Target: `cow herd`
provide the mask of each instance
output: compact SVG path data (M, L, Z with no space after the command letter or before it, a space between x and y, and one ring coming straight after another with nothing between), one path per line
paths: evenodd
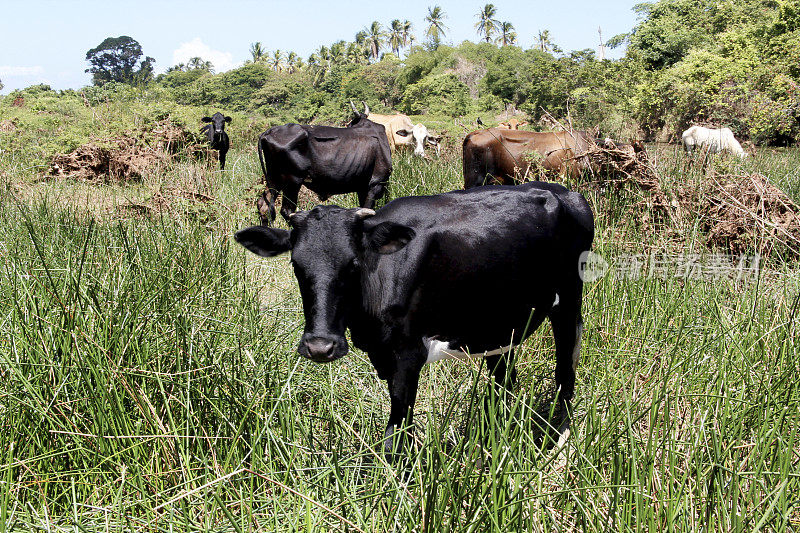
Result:
M378 375L388 386L391 408L383 446L387 454L400 453L411 424L421 370L425 364L447 358L484 357L498 391L515 385L514 349L549 318L555 342L557 402L569 413L582 337L582 264L594 238L594 217L585 197L558 184L538 181L515 185L515 178L525 175L534 163L563 174L577 175L583 168L580 156L595 139L587 132L534 132L519 130L517 121L469 133L463 143L464 189L430 196L400 197L375 210L376 202L384 195L392 169L392 153L407 146L416 156L425 157L425 147L438 148L440 139L403 115L378 115L352 105L354 116L346 128L291 124L270 128L259 137L257 150L266 187L257 204L262 224L237 231L234 239L251 252L267 258L288 252L300 291L305 323L297 350L301 356L316 362L332 362L348 353L348 341L367 354ZM305 186L324 200L332 195L356 192L360 207L349 209L324 204L307 211L295 211L300 187ZM695 134L683 137L687 151L714 142ZM275 201L282 195L281 214L290 229L270 227L276 216ZM214 130L230 118L217 114L210 118ZM730 140L713 146L730 150Z

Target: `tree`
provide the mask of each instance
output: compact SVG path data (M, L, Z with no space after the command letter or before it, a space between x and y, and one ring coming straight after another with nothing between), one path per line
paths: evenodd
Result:
M400 55L400 49L403 45L403 29L401 21L399 19L391 20L390 28L388 35L389 44L392 51L394 53L399 57Z
M213 65L210 61L206 61L199 57L193 57L189 59L187 66L187 70L204 70L213 73Z
M446 34L445 30L449 28L442 22L446 17L446 15L439 5L428 8L428 14L425 18L425 20L428 24L426 31L426 36L429 38L431 49L437 49L442 39Z
M366 28L366 43L373 59L376 60L379 58L380 52L383 47L385 35L379 22L373 21L370 26Z
M401 25L402 27L402 41L403 47L407 47L413 42L414 38L412 32L413 26L411 22L407 20L404 20Z
M361 43L355 42L348 43L346 53L346 58L347 62L356 65L363 65L369 63L369 53L363 41Z
M279 49L273 52L273 56L270 61L270 66L277 72L281 72L285 65L282 51Z
M536 40L538 41L537 46L542 52L546 52L560 53L561 49L552 42L549 30L543 30L538 32L537 38Z
M153 78L153 65L156 59L147 56L141 62L142 52L140 44L129 36L108 37L99 45L86 53L86 59L92 66L84 71L93 74L93 83L99 86L111 81L133 84L146 82Z
M486 42L490 42L493 34L498 31L500 22L495 17L498 9L492 4L486 4L477 14L478 21L475 25L478 35L483 34Z
M252 58L252 62L256 63L264 61L267 59L267 52L263 48L261 42L253 42L250 47L250 51Z
M330 61L334 64L344 64L347 60L347 44L344 40L340 40L330 45Z
M203 71L213 73L213 64L209 61L205 61L199 57L194 57L189 59L188 64L184 63L179 63L167 69L165 73L178 72L187 72L195 70Z
M516 39L517 35L515 31L512 23L508 22L502 22L499 27L499 35L496 41L497 44L501 44L503 46L512 45L516 43Z
M294 52L292 51L288 53L286 65L287 63L287 69L290 74L294 73L302 67L302 59Z
M638 13L641 20L633 30L629 36L630 48L649 70L656 70L671 66L681 60L691 49L708 41L713 34L720 31L715 20L709 20L707 4L688 0L665 0L655 3L636 4L633 9Z

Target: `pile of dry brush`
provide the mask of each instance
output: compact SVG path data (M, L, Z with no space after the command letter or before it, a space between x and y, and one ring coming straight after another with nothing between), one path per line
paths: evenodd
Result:
M130 135L86 143L68 154L57 154L52 160L49 171L50 175L86 181L119 181L123 182L140 179L148 169L164 163L169 163L179 157L194 157L207 151L206 145L198 135L166 119Z
M712 174L701 180L673 183L669 189L665 188L646 152L635 144L616 147L612 144L607 146L593 145L581 157L587 157L592 166L594 179L581 185L583 189L636 191L641 199L630 206L639 213L640 220L647 225L673 232L672 237L682 235L675 228L689 228L699 219L701 229L707 237L706 243L708 247L736 255L755 252L765 255L776 255L795 258L800 257L800 207L765 177L758 174L750 175ZM642 217L643 212L653 216Z

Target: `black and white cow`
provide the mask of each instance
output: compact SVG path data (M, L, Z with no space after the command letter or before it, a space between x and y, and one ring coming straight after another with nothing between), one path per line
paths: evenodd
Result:
M257 225L237 232L234 238L250 251L267 258L289 251L303 302L305 326L298 348L300 355L317 362L332 362L349 352L344 330L350 329L353 344L367 353L380 378L387 381L392 404L384 449L400 446L398 428L411 420L420 372L424 364L448 358L485 357L498 386L514 384L512 350L538 327L547 316L551 321L556 344L556 382L562 402L568 403L573 395L582 329L582 279L579 273L580 256L591 247L594 233L593 213L583 196L555 183L532 182L517 186L484 187L430 196L397 198L378 211L322 206L290 216L290 231Z
M226 155L229 150L230 144L229 136L224 130L226 123L230 123L233 119L229 116L224 116L217 111L212 117L205 116L200 121L207 123L200 131L206 134L211 148L219 151L220 168L224 171Z

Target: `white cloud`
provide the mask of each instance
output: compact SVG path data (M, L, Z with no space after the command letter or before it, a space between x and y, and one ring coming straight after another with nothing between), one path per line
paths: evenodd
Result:
M45 73L43 67L39 66L26 67L24 66L12 66L2 65L0 68L0 78L40 76Z
M172 64L185 63L190 59L194 57L201 57L203 60L210 61L213 65L215 72L223 72L235 68L239 64L233 61L233 54L211 49L209 46L202 42L200 38L196 37L191 42L183 43L173 52Z

